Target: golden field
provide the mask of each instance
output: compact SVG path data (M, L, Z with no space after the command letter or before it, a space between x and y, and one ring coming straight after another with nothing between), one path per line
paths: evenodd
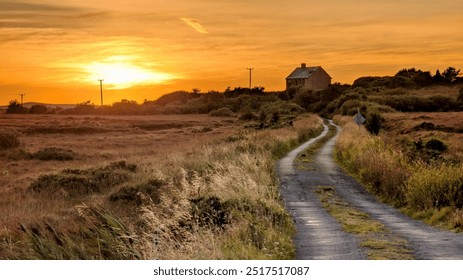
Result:
M2 133L19 139L19 146L0 150L1 189L0 210L3 214L0 220L0 259L283 259L292 258L294 254L291 238L294 231L292 221L280 201L274 167L275 159L300 142L316 134L321 128L321 120L313 114L297 119L293 125L274 129L257 130L248 124L230 117L212 117L204 115L112 116L0 115L0 126Z
M24 191L40 175L58 172L64 168L83 169L97 167L124 160L131 163L142 164L144 169L154 168L158 162L165 158L170 153L181 151L186 153L197 147L229 134L234 130L234 119L226 118L214 118L199 115L185 116L104 117L41 115L32 116L22 115L1 115L0 126L3 131L10 131L17 135L21 143L20 150L3 151L3 155L0 159L1 173L0 182L2 195L0 199L5 213L0 219L2 225L10 225L15 223L19 220L32 221L43 215L49 215L48 209L41 209L48 206L41 203L35 204L33 197L31 203L27 203L22 199L23 203L19 203L10 200L11 195L22 197ZM75 160L23 160L21 151L34 152L52 147L75 152Z

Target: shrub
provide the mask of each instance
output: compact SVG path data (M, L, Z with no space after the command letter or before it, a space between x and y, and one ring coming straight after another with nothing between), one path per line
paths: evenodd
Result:
M5 150L15 148L20 146L20 142L17 136L9 132L0 132L0 150Z
M27 112L27 109L25 108L15 100L11 101L6 111L7 114L23 114Z
M159 180L155 179L156 180L150 180L147 182L137 186L132 187L128 186L122 188L116 192L110 195L109 200L113 202L121 201L122 202L135 204L137 206L142 206L145 197L149 197L149 198L153 203L157 204L161 202L160 195L160 188L167 183L163 181Z
M188 102L189 100L200 97L200 93L191 93L184 91L177 91L162 96L154 102L157 106L158 105L164 106L170 103L177 103L184 104Z
M257 120L260 118L253 113L249 111L245 112L238 118L241 120L248 121L253 120Z
M281 116L286 115L294 117L306 111L303 108L298 105L291 102L283 101L276 101L274 102L269 102L263 105L261 111L265 113L266 117L275 113L279 114Z
M213 110L210 112L209 113L210 116L225 116L230 117L235 116L235 113L231 111L228 107L223 107L215 110Z
M360 100L347 100L347 101L343 103L339 110L339 113L343 115L353 115L357 112L360 107L362 111L366 111L364 109L363 102Z
M113 163L107 166L95 169L88 169L84 170L74 169L67 169L57 174L47 175L42 175L30 185L29 190L39 193L58 194L73 197L101 192L104 190L124 182L130 179L130 173L136 172L136 165L128 164L124 161Z
M402 87L403 88L411 88L416 86L416 85L411 78L402 76L398 76L390 77L391 76L379 77L362 77L355 80L352 86L355 88L358 87L362 87L367 89L384 88L389 88L389 89Z
M445 96L439 95L435 95L428 97L405 95L398 96L397 94L392 96L378 96L370 97L369 100L380 104L389 106L399 111L406 112L421 111L425 112L444 111L450 111L458 109L458 105L455 99Z
M218 197L213 196L211 197L203 197L191 200L191 213L193 221L198 225L203 226L212 226L223 227L228 224L229 216L229 211L225 205Z
M447 146L440 140L435 138L431 138L425 145L425 147L428 149L434 150L439 152L443 152L447 150Z
M29 113L32 114L46 114L48 112L48 108L44 105L36 104L37 105L33 105L29 110Z
M32 159L33 158L40 160L59 160L64 161L69 160L73 160L75 159L77 155L74 151L70 150L66 150L59 148L51 147L49 148L45 148L38 151L32 155Z
M280 116L278 112L274 112L272 113L271 122L274 123L278 122L278 121L280 118Z
M365 125L366 129L372 134L377 135L379 132L382 126L383 119L381 115L377 112L373 111L374 112L369 112L367 115Z

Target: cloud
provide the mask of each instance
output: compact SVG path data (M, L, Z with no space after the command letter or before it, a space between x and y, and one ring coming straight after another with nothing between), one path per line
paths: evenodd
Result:
M89 25L90 19L104 17L106 14L100 11L90 10L91 9L70 6L58 4L54 5L50 4L35 4L21 1L15 2L0 2L0 29L11 28L45 29L54 28L66 29L75 28L81 28Z
M199 21L193 18L181 18L181 20L185 22L185 23L191 27L199 33L205 34L209 33L206 30Z

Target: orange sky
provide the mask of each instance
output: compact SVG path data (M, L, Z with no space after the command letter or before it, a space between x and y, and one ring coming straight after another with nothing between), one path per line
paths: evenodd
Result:
M0 0L0 104L5 104L25 93L25 102L76 103L90 100L96 104L100 103L98 78L104 79L104 97L106 105L124 99L140 101L157 98L161 94L181 89L222 90L228 87L248 86L248 67L253 67L253 85L263 86L268 90L282 90L285 86L285 77L302 62L312 65L321 65L337 82L352 83L355 78L367 75L392 75L404 67L414 67L433 72L438 68L442 70L449 66L463 69L463 1L457 0L251 0L117 0L113 1L93 0L44 0L38 1Z

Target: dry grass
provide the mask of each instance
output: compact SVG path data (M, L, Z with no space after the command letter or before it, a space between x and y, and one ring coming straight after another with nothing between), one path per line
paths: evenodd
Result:
M435 138L440 139L449 146L447 152L443 155L463 161L463 122L461 121L463 118L463 112L447 112L445 113L398 113L384 114L385 121L384 126L385 141L389 140L386 138L398 140L402 137L413 141L417 141L420 139L426 139Z
M456 99L458 95L458 92L461 86L434 86L430 87L425 87L420 89L412 90L408 90L408 94L412 95L421 96L428 96L426 97L439 95L451 97Z
M344 129L338 140L336 154L337 158L345 168L365 184L368 189L390 203L402 207L403 211L416 218L422 219L430 224L458 231L462 230L461 219L463 180L462 174L463 152L461 126L462 112L453 113L396 113L384 115L386 120L384 129L379 136L373 136L368 134L363 127L359 129L353 122L346 122L347 118L337 118L339 122L345 122ZM437 139L449 148L445 151L435 150L420 143L428 143L433 139ZM434 125L423 125L423 122L431 123Z
M28 225L46 219L62 219L63 223L74 219L76 206L83 202L89 205L105 204L109 190L78 198L67 195L68 191L55 184L67 182L66 177L74 176L89 186L97 186L101 180L108 181L112 175L100 173L99 181L92 181L92 177L85 170L97 170L114 162L125 161L129 163L137 163L139 167L136 175L126 183L141 184L153 176L153 169L165 162L166 155L175 152L189 153L201 145L231 134L235 131L234 118L214 118L199 115L179 116L113 117L103 117L81 116L73 117L49 115L31 117L22 115L0 115L0 129L9 131L21 140L21 150L9 150L8 154L0 155L0 210L3 214L0 218L0 235L6 232L14 232L18 227L18 222ZM40 195L26 191L40 176L55 176L65 169L75 170L74 174L67 174L54 183L58 191L52 194L57 198L49 200L49 194ZM72 161L59 161L55 160L39 161L44 151L49 151L53 147L53 151L78 151L79 156ZM182 129L165 127L165 130L147 131L137 128L140 124L145 125L169 122L176 124L183 123ZM81 134L73 132L82 130L83 126L93 132L104 127L104 133ZM55 133L38 133L37 128L65 128ZM212 127L210 131L196 134L193 129L201 129L205 127ZM116 215L124 213L123 209L115 207ZM47 187L54 185L46 183ZM50 158L48 153L45 157Z
M387 145L378 137L370 135L363 127L359 128L355 123L351 122L345 125L343 131L337 141L336 158L341 161L344 167L361 181L365 183L367 187L372 193L382 195L386 201L399 205L403 204L404 198L404 190L403 185L410 174L410 169L401 152Z
M78 156L72 161L17 159L1 156L0 199L0 211L5 214L0 217L0 258L94 258L98 259L125 258L164 259L218 259L239 258L270 259L291 258L294 252L291 239L294 230L291 219L280 202L274 167L275 154L283 153L302 140L316 133L321 127L317 116L308 116L294 122L294 126L270 130L243 129L244 123L235 123L235 118L223 117L191 116L95 117L36 116L33 120L25 116L4 116L0 116L0 125L17 133L26 153L33 153L51 147L78 152ZM134 171L116 170L118 180L114 181L111 166L120 161L137 165ZM67 128L59 131L39 133L36 127ZM74 185L75 180L90 188L82 193ZM78 127L90 128L91 134L74 133ZM39 186L40 192L28 191L29 187Z

